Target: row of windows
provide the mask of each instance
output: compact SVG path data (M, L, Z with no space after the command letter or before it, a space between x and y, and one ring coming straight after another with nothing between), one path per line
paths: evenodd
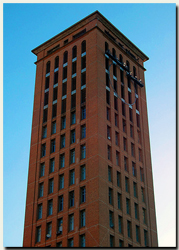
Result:
M73 169L69 171L69 185L71 185L75 184L75 169ZM80 168L80 181L82 181L86 179L86 166L84 165L83 164ZM52 194L54 190L54 180L52 177L50 180L49 178L48 193L51 194ZM64 188L64 174L60 174L59 177L59 190ZM43 197L44 189L44 184L42 181L39 185L39 198L42 197ZM42 164L40 174L44 176L45 170L45 166L46 165Z
M82 204L86 202L86 187L84 186L80 188L80 204ZM75 203L75 195L74 190L69 192L69 208L70 208L74 207ZM63 211L64 199L64 195L60 195L58 198L58 212L59 212ZM47 210L47 216L49 216L53 214L53 199L49 200L48 199ZM38 205L37 220L42 219L43 205L43 203L41 203ZM42 192L41 189L40 192ZM41 193L40 194L41 196Z

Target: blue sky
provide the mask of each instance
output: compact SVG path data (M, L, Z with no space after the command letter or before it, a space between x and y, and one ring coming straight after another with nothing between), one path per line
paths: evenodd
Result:
M176 138L176 117L176 8L176 4L92 4L70 3L68 4L4 4L3 7L3 210L3 247L15 246L13 247L22 246L28 170L33 104L35 77L35 72L36 68L34 64L36 57L31 50L93 12L98 10L129 39L150 58L144 65L147 70L145 74L148 109L150 136L156 208L159 246L175 246L175 236L176 184L175 180L176 172Z

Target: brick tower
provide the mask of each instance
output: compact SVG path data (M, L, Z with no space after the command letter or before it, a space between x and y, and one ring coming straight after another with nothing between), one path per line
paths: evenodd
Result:
M31 141L24 233L23 247L113 247L157 247L157 235L152 172L146 99L144 73L145 69L143 64L149 58L129 40L104 17L97 11L90 15L31 51L37 56L36 67L36 76Z

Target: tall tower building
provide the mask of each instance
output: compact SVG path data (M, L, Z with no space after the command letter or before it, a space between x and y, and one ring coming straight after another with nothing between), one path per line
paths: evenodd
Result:
M36 76L31 141L26 207L23 247L30 247L113 247L154 247L158 246L151 159L144 74L145 70L144 63L149 58L128 39L102 15L97 11L82 20L36 48L32 52L37 56L36 67Z

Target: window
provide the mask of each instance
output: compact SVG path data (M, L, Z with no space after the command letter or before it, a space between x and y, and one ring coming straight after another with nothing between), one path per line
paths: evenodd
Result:
M136 99L136 104L135 102L136 108L136 110L139 110L139 101L137 97Z
M116 165L119 166L119 153L120 152L116 151Z
M71 170L70 171L70 185L76 184L75 183L75 170L73 169Z
M81 159L85 159L86 157L86 145L81 145Z
M68 240L68 247L73 247L74 246L74 242L73 238L69 239Z
M62 247L62 242L58 242L56 245L56 247Z
M66 98L62 100L62 111L61 111L63 115L66 111Z
M144 182L144 173L143 168L140 167L140 178L141 182Z
M80 225L81 227L85 227L85 216L86 218L85 214L85 210L81 210L80 213Z
M58 88L57 87L53 89L53 101L57 100ZM57 82L54 82L54 84L57 84L58 83L58 79ZM56 72L56 75L58 72ZM54 81L56 81L54 80Z
M124 156L124 167L125 171L128 171L128 162L127 157Z
M46 144L42 144L41 152L41 156L44 157L45 157L46 153Z
M80 189L81 203L84 203L86 200L86 187L81 187Z
M62 175L59 175L59 189L63 189L64 187L64 174L60 174Z
M42 163L40 166L40 177L43 177L45 174L45 163Z
M117 92L117 81L115 80L113 80L113 86L115 91Z
M72 75L76 73L76 61L72 63Z
M140 131L137 131L138 137L138 142L140 145L141 142L141 138Z
M55 151L55 139L51 140L51 153L54 153Z
M81 235L80 236L80 247L85 247L85 234Z
M114 247L114 236L110 235L110 247Z
M52 134L55 134L56 132L56 121L52 122Z
M56 117L57 111L57 104L54 104L52 107L52 119Z
M113 212L111 211L109 211L109 222L110 228L114 228L113 217Z
M111 183L112 179L112 169L109 165L108 168L108 181L110 181Z
M137 198L137 185L134 181L133 184L134 197Z
M57 233L58 235L62 234L63 230L63 218L59 218L57 222Z
M106 91L106 101L109 106L110 104L110 93L107 89Z
M129 117L131 122L133 122L133 117L132 110L129 106Z
M140 226L136 225L136 241L139 242L140 242L139 233L139 227Z
M41 219L42 217L42 208L43 208L42 204L39 204L38 207L38 219Z
M129 181L128 177L125 177L125 188L126 192L129 192Z
M43 115L43 123L47 122L48 111L47 107L45 110L44 108Z
M74 110L72 113L71 111L71 125L75 124L76 122L76 114Z
M134 126L130 125L130 134L131 138L134 138L133 127Z
M40 226L36 228L36 243L37 243L41 241L41 226Z
M77 90L76 89L76 77L74 77L72 78L72 82L71 91Z
M127 140L124 136L123 138L123 145L124 151L127 151Z
M124 87L125 86L121 85L121 96L124 100L125 98L125 94Z
M70 162L71 164L75 163L75 149L71 149L73 150L70 150Z
M129 214L130 214L130 201L127 197L126 199L126 213Z
M136 113L137 126L139 129L140 127L140 119L139 114Z
M107 120L110 121L110 108L107 107Z
M67 63L68 59L68 52L66 50L63 55L63 64Z
M71 144L75 143L75 129L74 129L72 130L71 131Z
M121 82L123 85L124 81L124 75L123 70L120 70Z
M73 207L74 205L74 191L70 191L72 192L69 192L69 207Z
M46 77L45 82L45 90L49 88L50 77L48 77L50 76Z
M110 74L106 73L106 86L110 88L109 79L109 75ZM107 68L106 68L108 71L108 63L109 65L108 60L106 57L107 62L106 60L107 66L106 64Z
M121 194L120 193L116 193L118 194L118 209L121 209Z
M81 128L81 139L87 138L86 137L86 125L82 125Z
M86 41L84 40L81 44L81 53L82 55L85 51L86 53Z
M109 188L109 204L113 205L111 204L113 204L112 199L112 190L113 189Z
M111 130L109 126L107 126L107 139L111 140L110 131Z
M145 202L144 192L144 188L142 186L141 189L142 202Z
M42 131L42 137L43 139L47 137L47 126L43 126Z
M111 148L108 144L108 160L111 160Z
M122 102L122 115L125 116L125 104L126 103Z
M82 107L81 108L81 120L86 119L86 107L84 106Z
M118 127L118 116L115 112L115 126Z
M81 73L81 86L87 85L86 84L86 72L82 72L84 73Z
M54 66L55 69L59 67L59 58L58 55L55 59L55 68Z
M118 216L118 223L119 229L119 233L122 233L122 217L120 216Z
M135 156L135 152L134 145L135 144L131 143L131 154L134 158Z
M82 56L84 57L81 57L81 70L86 68L86 56Z
M120 178L120 172L117 171L117 186L120 187L120 180L121 176Z
M65 45L68 43L68 39L67 38L64 42L64 46Z
M71 95L71 109L74 109L76 106L76 94L72 94L74 95Z
M50 159L50 173L54 172L55 166L55 158L51 158L53 159Z
M67 84L68 83L64 82L62 84L62 96L65 96L67 93Z
M57 84L58 84L58 71L56 72L54 72L54 85ZM56 99L57 99L57 98L56 97Z
M61 135L61 148L64 148L65 146L65 134Z
M127 220L127 227L128 237L131 238L131 222Z
M123 240L119 239L119 247L123 247Z
M72 59L76 57L77 55L77 46L74 46L72 49Z
M118 147L119 145L119 133L115 131L115 143Z
M49 200L48 203L48 216L52 215L53 211L53 200Z
M44 184L42 183L40 183L39 186L39 198L42 197L43 197Z
M61 119L61 128L62 130L66 128L66 116L63 116Z
M143 223L146 224L146 209L144 208L142 208L143 218Z
M86 101L86 88L85 88L81 90L81 104L84 104Z
M50 61L48 61L46 65L46 74L50 73Z
M83 164L80 168L80 173L81 181L85 180L86 178L86 166L84 165Z
M105 42L105 52L109 49L108 44L109 43Z
M51 179L49 181L49 194L53 193L54 185L54 181L55 180Z
M59 212L62 211L63 211L63 195L59 196Z
M148 246L147 239L147 232L144 228L144 242L145 246Z
M52 230L52 223L50 222L51 223L47 223L47 230L46 239L47 239L51 238Z
M132 172L133 176L136 176L136 165L133 161L132 163Z
M74 229L74 214L70 214L69 217L69 231L75 230Z
M139 161L142 162L142 152L140 148L139 151Z
M60 157L60 168L63 168L65 165L65 154L61 154Z
M114 96L114 107L117 112L118 109L118 100L116 96Z
M134 207L135 215L135 219L138 219L138 204L136 203L134 203Z

